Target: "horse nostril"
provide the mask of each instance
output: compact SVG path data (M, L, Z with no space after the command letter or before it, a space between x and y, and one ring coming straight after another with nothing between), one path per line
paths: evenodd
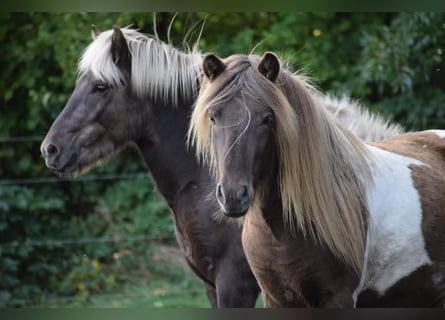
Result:
M225 196L224 195L223 188L221 184L218 184L217 187L217 198L221 203L225 204L226 202Z
M244 202L248 201L250 197L248 187L246 186L242 186L239 190L237 195L239 199L243 202Z
M55 145L51 144L50 143L47 147L46 152L47 152L47 156L53 156L57 155L59 151L57 147Z

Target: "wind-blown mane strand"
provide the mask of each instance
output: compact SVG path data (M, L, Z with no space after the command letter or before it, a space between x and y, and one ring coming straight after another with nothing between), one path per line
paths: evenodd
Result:
M197 94L200 74L201 55L197 50L197 45L187 52L181 52L172 46L157 39L146 36L136 30L127 28L121 28L126 40L131 56L131 86L135 94L142 98L149 96L156 100L176 105L181 97L190 102ZM111 52L111 41L113 30L101 32L82 54L78 64L79 73L84 74L91 71L95 77L115 86L121 86L125 81L124 73L113 63Z

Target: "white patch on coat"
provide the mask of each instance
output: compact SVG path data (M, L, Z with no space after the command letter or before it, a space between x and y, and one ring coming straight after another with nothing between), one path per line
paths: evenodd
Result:
M427 132L430 132L435 134L441 138L445 138L445 130L427 130Z
M407 276L420 267L432 263L425 249L425 243L421 228L422 220L422 212L419 194L414 185L408 165L424 165L420 161L383 150L369 145L372 157L369 161L374 181L373 187L367 192L367 196L370 215L364 265L360 282L353 295L354 302L356 302L359 293L367 289L371 289L382 295L402 278Z

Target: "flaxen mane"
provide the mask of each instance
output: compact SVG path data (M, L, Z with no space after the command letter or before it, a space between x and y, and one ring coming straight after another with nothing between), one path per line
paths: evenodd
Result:
M326 244L333 253L360 272L362 267L365 247L368 212L364 190L366 185L372 183L371 173L367 163L367 154L359 140L346 131L338 127L332 117L316 98L317 92L300 76L291 74L282 69L274 84L257 71L259 57L254 55L246 56L235 55L224 60L226 70L213 81L204 80L192 118L189 136L196 146L199 155L216 166L212 148L211 129L207 113L210 106L232 99L238 99L251 102L246 108L253 108L256 101L268 106L272 109L275 119L275 141L279 159L279 180L285 219L291 228L296 225L305 233Z
M167 103L177 104L179 98L178 93L182 94L186 100L190 100L197 94L200 76L200 65L202 61L202 57L195 46L187 52L181 52L172 46L157 39L146 36L136 30L127 28L121 28L126 40L132 58L131 85L136 95L143 98L149 96ZM125 83L125 78L122 72L113 61L111 53L111 46L113 29L99 33L92 43L86 48L81 57L78 66L79 73L84 74L91 71L95 77L114 86L119 86Z
M318 99L323 106L331 113L337 122L358 137L367 142L372 142L384 140L391 137L405 133L405 130L399 125L385 120L380 114L372 113L358 102L353 100L349 97L344 95L338 98L328 94L319 96Z

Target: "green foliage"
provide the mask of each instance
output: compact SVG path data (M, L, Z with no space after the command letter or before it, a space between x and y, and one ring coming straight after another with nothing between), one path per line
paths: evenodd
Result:
M51 278L59 276L66 267L63 263L57 263L69 258L68 252L59 252L60 245L55 244L40 247L39 243L33 244L33 239L38 239L43 234L51 234L55 237L60 233L59 220L56 212L63 208L63 200L55 198L50 201L45 201L44 190L40 190L17 186L2 187L0 189L0 218L2 229L0 236L0 274L0 305L8 304L21 305L36 301L42 293L40 286L44 288L48 286Z
M64 279L59 283L58 288L62 294L66 295L71 294L75 294L83 301L87 300L91 295L91 294L103 291L108 291L114 288L116 279L113 274L109 274L103 270L100 262L96 259L91 259L86 255L81 256L75 256L71 257L72 261L71 262L74 267L70 271Z
M158 262L157 265L162 265L164 272L156 273L152 273L148 279L142 279L137 282L127 281L123 284L119 290L112 290L108 293L94 294L90 295L87 299L83 299L79 296L72 296L66 299L61 300L47 299L40 304L44 307L82 307L86 308L109 307L127 308L131 307L144 308L209 308L210 304L202 287L202 283L192 274L177 266ZM177 275L172 278L171 275Z
M44 297L75 295L84 300L94 293L113 289L117 282L124 280L126 276L119 276L117 271L134 270L147 263L147 245L158 242L173 243L171 219L164 203L154 191L154 187L148 178L134 181L120 181L108 188L98 203L84 203L86 212L79 212L77 197L66 197L61 190L47 200L51 188L33 188L17 186L0 187L0 274L0 303L8 305L20 305L41 303ZM70 215L62 212L67 208L74 208ZM84 182L60 183L73 186Z
M94 292L111 290L120 277L113 274L112 268L102 268L104 264L121 268L133 268L139 262L136 257L145 249L150 238L163 237L171 244L172 232L171 219L163 201L155 194L153 185L148 178L136 182L122 181L109 183L105 181L79 182L63 182L50 184L0 185L0 305L23 305L40 303L46 298L59 295L77 295L86 299ZM69 97L76 79L76 62L81 52L90 42L90 25L96 23L100 29L103 25L108 28L114 24L130 25L131 15L98 13L94 14L7 13L0 15L0 52L3 61L8 61L1 67L0 96L1 113L0 122L0 137L42 137ZM0 142L0 178L9 180L53 176L40 157L39 144L41 138L22 142ZM93 170L96 174L146 171L136 154L127 150L106 166ZM116 253L128 250L126 263L122 264L123 259L114 259ZM99 241L95 239L112 239L109 241ZM138 241L130 240L139 235ZM101 270L93 269L97 264Z
M405 124L408 128L418 130L429 128L444 127L445 77L445 64L443 44L445 40L445 13L401 13L392 20L389 25L378 26L367 31L362 38L363 53L360 62L361 67L359 75L360 81L374 87L374 93L380 101L378 109L387 114L392 114L395 119Z
M0 306L43 305L57 297L77 298L81 305L87 305L99 293L113 292L135 278L154 283L153 291L179 296L179 289L187 291L198 282L195 278L189 287L187 276L151 260L160 244L174 245L172 221L164 200L159 197L150 179L93 181L80 181L30 184L16 179L54 178L40 157L39 142L70 96L75 82L77 60L82 51L91 41L90 30L91 23L104 30L116 25L123 26L132 25L145 33L154 34L178 47L195 44L205 21L198 47L203 52L214 52L223 57L236 53L274 51L287 59L294 67L313 77L313 82L322 90L339 94L346 93L399 122L410 130L445 127L445 71L443 45L445 38L445 13L291 13L287 12L265 13L179 13L173 21L174 13L156 13L156 32L153 28L153 13L0 13L0 53L3 63L0 69L0 136L17 138L0 140L0 298ZM92 174L114 174L145 171L137 154L127 148L103 167L94 169ZM173 299L157 306L195 305ZM160 279L177 284L177 288L160 285ZM150 293L155 298L148 304L156 307L157 293ZM23 142L18 137L34 137Z
M214 51L223 57L236 53L249 53L253 49L260 54L267 50L272 50L284 57L297 69L313 77L313 81L321 90L341 94L346 93L399 122L409 130L419 130L436 127L444 127L443 109L445 81L445 71L443 45L445 41L445 14L428 12L416 13L380 13L376 14L342 13L231 13L212 15L208 18L201 46L204 51Z

